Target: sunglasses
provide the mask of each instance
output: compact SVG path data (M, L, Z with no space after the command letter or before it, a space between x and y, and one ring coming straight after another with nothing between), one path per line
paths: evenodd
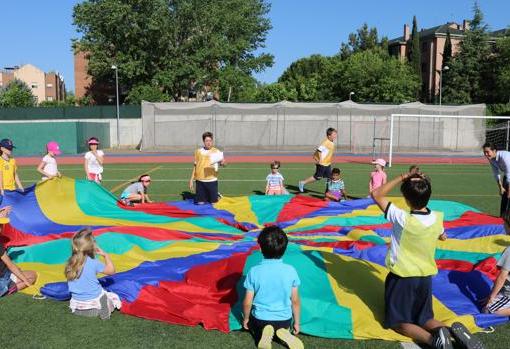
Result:
M279 167L271 167L271 169L279 169Z

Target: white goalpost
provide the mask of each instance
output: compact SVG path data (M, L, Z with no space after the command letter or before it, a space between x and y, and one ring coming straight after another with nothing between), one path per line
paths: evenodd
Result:
M392 166L395 153L404 154L430 154L447 157L458 156L473 156L481 154L481 147L487 141L491 142L499 149L509 150L510 146L510 116L449 115L425 114L391 114L389 122L389 135L388 166Z

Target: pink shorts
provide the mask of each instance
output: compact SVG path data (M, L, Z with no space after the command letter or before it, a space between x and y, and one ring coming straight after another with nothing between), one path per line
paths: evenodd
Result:
M101 174L89 173L87 175L87 179L91 181L95 181L97 183L101 183L102 179L102 175Z
M282 195L284 192L282 188L280 187L270 187L267 193L267 195Z

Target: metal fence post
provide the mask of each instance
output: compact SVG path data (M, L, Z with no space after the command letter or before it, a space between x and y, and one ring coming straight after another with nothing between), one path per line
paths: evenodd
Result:
M508 152L509 148L510 134L510 121L507 121L506 138L506 149Z

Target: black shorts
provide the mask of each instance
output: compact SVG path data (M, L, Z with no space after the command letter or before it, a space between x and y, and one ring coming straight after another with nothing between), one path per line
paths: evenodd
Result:
M218 181L206 182L198 181L197 179L196 184L196 190L195 203L206 203L204 202L212 203L216 203L218 200Z
M267 325L273 326L275 332L281 328L289 329L291 324L291 319L281 321L271 320L260 320L256 318L250 314L249 322L248 327L256 343L260 341L262 334L263 328Z
M316 164L316 170L314 175L313 176L316 180L320 180L321 178L325 178L327 179L331 177L331 165L325 166L318 164Z
M432 298L432 276L422 277L401 277L390 272L387 277L385 283L385 328L394 328L403 323L411 323L422 327L428 321L433 319Z

